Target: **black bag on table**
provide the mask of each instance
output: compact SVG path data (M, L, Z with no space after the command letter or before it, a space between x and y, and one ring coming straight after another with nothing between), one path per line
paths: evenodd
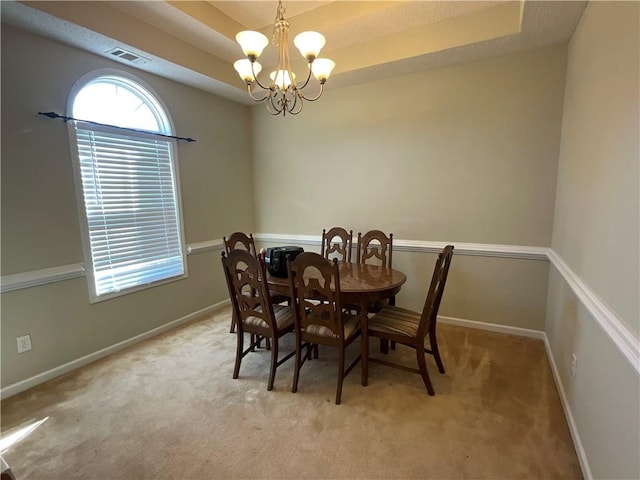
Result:
M289 256L292 262L298 255L304 251L302 247L292 246L285 246L281 247L275 247L267 248L265 254L265 263L270 274L276 277L287 278L287 256Z

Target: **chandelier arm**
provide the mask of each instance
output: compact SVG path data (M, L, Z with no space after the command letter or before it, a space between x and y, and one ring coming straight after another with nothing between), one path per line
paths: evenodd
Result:
M291 95L293 98L293 102L291 103L289 108L287 108L287 111L293 114L294 114L295 108L298 101L299 96L297 87L295 87L295 88L291 90Z
M280 112L277 110L272 106L270 101L268 101L267 104L267 111L272 115L279 115Z
M311 63L308 63L308 71L309 69L308 75L303 85L299 87L300 90L304 89L306 87L310 80L312 72L311 65Z
M323 89L324 83L320 83L320 90L316 97L312 97L314 98L306 97L301 91L300 93L301 97L305 100L313 102L319 99L323 92Z
M254 75L255 80L258 86L264 90L271 90L272 88L268 86L263 85L258 79L257 76Z
M283 111L285 107L284 101L282 108L278 108L274 102L275 102L275 98L277 94L278 93L273 93L273 94L269 96L269 101L267 102L267 106L271 105L271 109L268 109L271 114L273 115L277 115L283 112Z
M296 95L296 99L293 104L291 109L289 111L292 115L296 115L300 113L302 110L304 104L302 95ZM297 97L301 97L299 99L299 107L297 111L295 109L297 101Z
M262 84L259 80L257 75L254 70L254 62L251 62L251 68L252 74L258 86L264 90L270 90L270 87L267 87L263 85ZM252 98L254 97L252 96L251 96Z
M247 84L247 90L249 97L255 101L260 102L261 102L267 99L270 95L270 91L267 89L263 98L258 98L254 97L251 91L251 84Z

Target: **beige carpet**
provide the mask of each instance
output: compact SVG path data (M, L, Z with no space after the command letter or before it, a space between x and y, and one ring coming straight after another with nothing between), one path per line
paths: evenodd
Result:
M278 369L274 390L266 392L269 352L262 351L246 356L238 380L231 379L235 350L235 336L228 333L229 308L205 319L196 321L3 401L2 406L2 437L23 425L48 417L42 425L3 454L18 479L74 479L343 478L436 478L440 479L477 478L521 479L526 478L581 478L581 473L542 341L443 325L439 327L439 344L447 373L440 376L431 357L428 362L436 394L429 398L419 376L380 365L371 364L369 387L361 387L359 365L345 380L341 406L335 406L336 366L334 351L321 347L320 359L304 364L297 394L291 394L292 362ZM400 346L390 355L403 357L409 366L416 364L411 350ZM285 338L282 353L292 349L292 339ZM349 349L352 357L358 354L358 341Z

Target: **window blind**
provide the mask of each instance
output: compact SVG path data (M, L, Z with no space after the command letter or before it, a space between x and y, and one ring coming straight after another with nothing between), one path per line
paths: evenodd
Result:
M76 133L87 222L96 295L101 295L182 275L185 271L181 238L175 174L172 159L172 140L132 132L124 133L115 129L76 122Z

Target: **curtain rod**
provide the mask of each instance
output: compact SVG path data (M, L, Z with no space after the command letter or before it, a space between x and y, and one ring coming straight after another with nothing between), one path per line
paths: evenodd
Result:
M85 120L77 119L69 116L65 116L58 114L54 112L38 112L38 116L39 115L45 116L49 118L54 119L61 118L65 123L70 120L82 122L100 126L104 126L118 129L123 130L146 134L159 136L167 138L172 138L178 140L182 140L188 142L196 142L196 139L176 136L136 129L106 124Z

